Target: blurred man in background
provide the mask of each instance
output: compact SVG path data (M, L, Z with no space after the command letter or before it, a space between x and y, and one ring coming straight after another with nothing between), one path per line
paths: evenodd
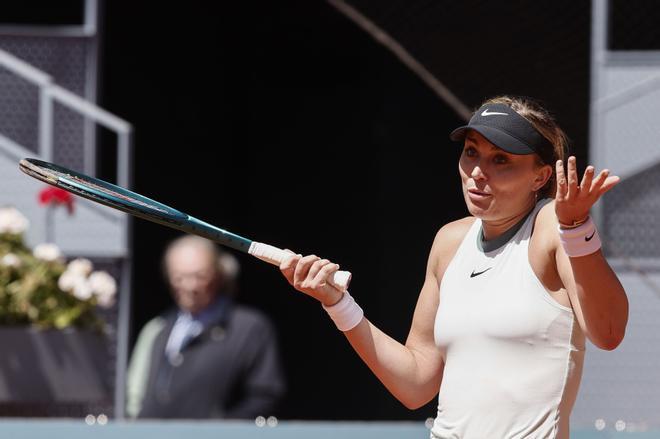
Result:
M149 321L141 331L134 349L128 371L127 412L130 416L141 418L252 418L271 415L284 392L285 386L279 355L275 331L266 317L255 310L236 304L233 299L239 267L237 260L231 255L223 252L212 242L196 236L184 236L173 241L166 249L163 261L164 269L177 307Z

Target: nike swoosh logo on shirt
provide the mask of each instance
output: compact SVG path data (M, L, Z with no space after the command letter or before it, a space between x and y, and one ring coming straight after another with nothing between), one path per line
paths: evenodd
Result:
M508 113L498 112L491 112L487 109L481 113L481 116L501 115L503 115L508 116L509 114Z
M472 278L480 275L484 273L494 267L490 267L482 271L478 272L473 271L470 276L470 278Z
M594 229L594 232L590 235L592 236L586 237L585 236L585 241L588 242L594 237L596 231Z

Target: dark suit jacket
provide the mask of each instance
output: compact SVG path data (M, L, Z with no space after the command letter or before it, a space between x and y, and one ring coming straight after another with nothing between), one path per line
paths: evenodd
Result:
M276 404L283 394L285 387L275 332L267 318L259 312L230 302L223 313L197 337L186 344L179 356L170 361L165 355L165 347L178 312L172 311L163 315L164 327L153 340L146 390L138 418L254 418L259 415L267 416L274 414Z

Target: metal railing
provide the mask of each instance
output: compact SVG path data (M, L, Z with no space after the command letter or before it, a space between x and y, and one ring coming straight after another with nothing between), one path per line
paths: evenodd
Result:
M131 187L130 175L131 161L130 151L132 140L132 128L131 124L73 93L55 84L52 77L0 48L0 65L6 69L21 77L39 88L38 147L38 155L46 161L52 161L53 155L53 134L54 102L59 103L80 114L87 120L91 120L117 133L117 181L120 186ZM85 173L95 175L95 163L85 159Z

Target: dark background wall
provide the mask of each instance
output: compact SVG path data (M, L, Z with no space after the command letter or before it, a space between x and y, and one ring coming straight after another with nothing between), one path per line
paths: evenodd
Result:
M103 104L136 124L135 188L184 211L248 237L300 251L328 256L355 273L352 290L372 320L399 340L404 340L423 275L426 255L437 227L464 214L455 167L458 149L447 141L447 128L461 122L409 72L355 26L323 2L302 2L276 5L266 2L235 5L221 11L209 9L204 2L193 2L184 7L159 7L159 18L153 18L151 10L120 9L110 2L106 3ZM239 254L243 265L241 300L266 311L278 328L290 389L280 416L290 418L404 418L410 416L369 373L316 303L295 293L273 267ZM168 293L159 276L158 258L166 242L175 235L166 229L136 220L134 302L136 328L169 303ZM433 414L427 410L411 415L419 420Z
M111 1L104 5L101 104L135 124L135 189L193 215L253 239L328 257L355 273L351 291L374 323L399 341L405 341L433 235L445 223L466 215L456 170L459 148L447 140L447 132L462 122L442 101L380 45L323 1L244 1L219 5L201 1L151 4ZM471 107L493 94L512 93L540 97L558 116L575 142L579 159L585 158L588 120L589 2L517 2L494 7L488 2L433 2L417 8L403 2L357 2L375 21L403 42ZM279 417L299 419L423 419L435 414L434 402L411 413L391 397L363 365L315 302L294 292L274 268L239 254L243 269L240 300L269 314L278 329L290 388ZM135 221L134 330L171 303L159 273L159 258L166 242L177 234L144 221Z

